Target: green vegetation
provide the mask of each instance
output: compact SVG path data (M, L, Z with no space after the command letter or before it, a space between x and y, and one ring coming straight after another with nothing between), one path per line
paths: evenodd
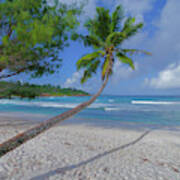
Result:
M85 55L80 59L78 60L77 65L77 69L83 69L84 73L81 82L83 83L87 81L88 79L92 77L93 73L96 73L99 67L101 67L101 72L102 82L109 78L113 73L113 67L116 59L123 63L129 65L133 69L135 69L133 61L131 58L131 56L137 53L142 53L146 55L150 55L151 54L143 50L135 49L126 49L122 46L124 42L138 33L141 28L142 30L143 24L141 23L136 23L134 17L129 17L125 18L124 15L123 10L121 6L117 6L116 10L111 14L110 14L109 10L101 7L97 7L97 14L94 19L90 19L85 23L85 27L89 34L85 36L81 35L80 36L83 41L85 46L89 46L93 48L94 52Z
M4 71L7 73L0 76L0 79L16 75L22 72L26 72L32 75L32 77L42 76L44 74L51 74L60 69L61 64L61 60L59 56L59 52L68 45L67 42L69 36L78 25L77 17L81 11L75 4L71 6L67 6L60 3L56 0L51 0L51 5L49 5L47 0L0 0L0 72Z
M81 90L74 89L70 88L61 88L60 86L56 86L56 87L49 84L50 85L38 85L26 83L22 84L19 81L15 83L11 82L0 81L0 88L2 92L0 92L0 97L12 98L14 96L18 96L22 98L28 97L29 98L34 98L40 96L79 96L89 95L88 93Z
M102 92L106 86L108 82L109 78L113 73L113 68L115 60L119 60L119 61L128 65L133 69L135 68L132 59L129 57L135 53L140 53L149 54L148 52L140 50L132 49L123 49L123 42L127 40L131 37L137 34L138 31L143 27L143 23L135 24L135 18L129 17L124 20L124 16L123 14L122 7L118 6L114 12L111 15L109 11L101 7L97 9L97 14L95 18L88 20L85 26L87 29L88 34L85 36L81 35L77 35L84 41L84 44L93 48L94 52L86 55L81 58L77 63L77 68L85 70L83 76L81 80L82 83L86 82L94 73L96 73L98 68L101 67L102 85L98 92L87 101L81 104L74 108L44 122L39 125L24 132L12 138L5 142L0 145L0 157L13 150L22 144L33 138L57 124L69 118L78 113L88 106L92 104Z

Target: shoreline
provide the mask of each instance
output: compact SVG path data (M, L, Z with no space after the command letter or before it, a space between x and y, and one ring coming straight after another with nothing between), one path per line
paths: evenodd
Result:
M124 130L122 129L136 131L155 130L160 130L176 132L180 131L180 126L174 125L169 125L171 126L165 125L155 124L141 123L133 122L119 121L109 120L93 119L91 118L89 119L81 117L73 117L71 118L66 120L57 125L58 126L77 126L81 125L89 127L96 127L104 129L115 129ZM27 113L17 112L0 112L0 126L3 125L7 124L15 126L17 122L17 126L21 121L26 125L35 125L47 120L55 116L56 115L38 114Z
M67 124L63 124L60 126L56 126L24 144L0 159L0 179L7 180L12 180L12 176L16 180L31 180L48 179L77 180L81 179L88 180L92 179L95 180L108 179L117 180L130 179L134 180L145 179L149 180L158 179L167 179L180 180L180 132L165 130L154 130L146 129L139 131L139 130L112 128L107 128L76 124L77 125ZM13 121L16 125L0 126L0 143L17 134L35 125L33 121L26 124L27 121L21 120L11 117L9 121ZM7 122L7 117L3 120L3 116L0 116L0 120L1 124ZM26 123L24 124L17 124L21 122Z

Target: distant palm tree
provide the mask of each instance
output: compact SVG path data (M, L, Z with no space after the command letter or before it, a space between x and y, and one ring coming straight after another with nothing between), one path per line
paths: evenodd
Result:
M97 14L95 18L88 20L85 26L88 31L88 36L80 36L83 40L85 45L93 47L94 51L93 53L87 54L77 61L77 70L84 68L84 73L81 82L83 83L87 81L87 79L91 77L93 73L96 73L99 66L103 67L102 68L102 79L103 83L99 91L86 102L83 103L72 109L44 122L39 125L20 134L7 141L0 145L0 157L19 146L28 140L29 140L48 129L58 123L72 116L88 106L95 101L97 97L101 94L107 83L110 75L112 75L114 62L118 59L121 62L129 65L133 69L135 68L133 62L129 56L135 53L142 53L149 54L148 52L140 50L132 49L122 49L122 43L126 40L133 36L143 27L143 23L135 24L135 18L130 17L126 19L122 25L122 21L124 17L123 14L122 7L118 6L114 12L110 16L109 10L102 8L97 8Z

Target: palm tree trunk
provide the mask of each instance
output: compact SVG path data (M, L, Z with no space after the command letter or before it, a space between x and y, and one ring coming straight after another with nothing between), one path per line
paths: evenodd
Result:
M108 81L108 78L106 78L104 82L98 92L89 100L88 101L81 104L71 110L67 111L44 122L39 124L39 125L24 132L17 135L1 144L0 145L0 157L4 156L7 153L13 150L18 147L22 144L31 139L35 137L41 133L45 131L64 120L76 114L94 102L96 99L102 92L106 85Z

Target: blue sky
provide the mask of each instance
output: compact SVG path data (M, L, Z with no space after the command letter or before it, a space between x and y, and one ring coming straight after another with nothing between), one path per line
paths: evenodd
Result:
M136 69L134 72L128 66L115 62L114 73L110 80L110 81L103 94L126 95L135 95L137 94L142 95L146 94L151 95L180 95L180 23L179 19L180 15L180 0L89 0L85 8L85 14L81 18L82 22L88 17L94 17L96 5L102 6L113 10L117 5L122 4L127 15L135 16L138 22L144 22L145 25L143 30L135 37L124 43L124 47L133 48L139 48L150 51L153 55L150 57L138 56L134 57ZM72 42L69 47L59 54L63 59L63 66L60 72L47 77L45 76L39 79L31 79L23 75L12 78L17 80L29 81L33 83L43 84L48 83L62 86L63 87L76 87L93 93L97 91L101 84L100 73L96 75L83 86L79 83L82 72L76 72L75 62L84 54L91 51L91 49L86 49L80 42ZM70 3L75 2L79 3L83 0L59 0L62 2Z

